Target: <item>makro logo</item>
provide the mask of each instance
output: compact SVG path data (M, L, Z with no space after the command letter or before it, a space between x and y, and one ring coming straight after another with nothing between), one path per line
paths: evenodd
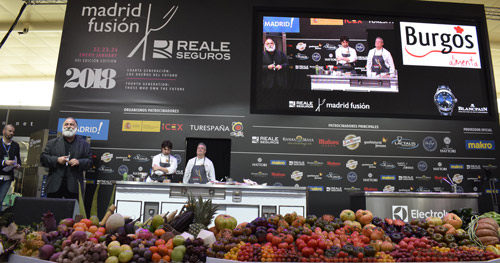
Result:
M286 160L270 160L270 164L273 165L282 166L286 166L287 162Z
M396 176L394 175L380 175L380 180L385 180L392 181L396 180Z
M465 142L465 146L466 150L495 150L495 142L491 140L466 140Z
M449 67L481 69L481 66L477 34L475 26L440 24L400 22L402 49L403 47L403 64L407 65Z

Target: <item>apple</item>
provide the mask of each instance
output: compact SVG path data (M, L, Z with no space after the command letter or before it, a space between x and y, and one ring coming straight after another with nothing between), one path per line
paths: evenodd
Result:
M438 226L443 224L442 219L439 217L427 217L426 220L429 225Z
M449 213L445 215L442 221L446 224L450 224L451 225L456 229L462 228L461 227L463 223L460 217L453 213Z
M233 230L237 226L237 222L236 218L226 214L219 214L215 219L215 225L218 230L228 229Z
M362 224L362 225L366 225L371 223L373 218L373 215L371 211L367 210L358 209L355 214L356 216L356 220Z
M340 213L340 217L342 221L344 221L348 220L352 221L356 220L356 216L353 210L345 209Z

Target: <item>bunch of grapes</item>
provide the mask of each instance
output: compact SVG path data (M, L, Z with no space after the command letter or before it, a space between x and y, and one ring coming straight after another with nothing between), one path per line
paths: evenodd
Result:
M148 248L155 245L155 242L152 240L147 240L137 239L132 241L129 244L132 249L133 254L134 254L130 263L146 263L151 262L152 255L152 251Z
M184 245L186 246L186 251L184 255L183 262L193 263L202 262L206 262L207 254L207 246L204 245L204 243L203 239L199 238L193 240L189 239L186 240Z

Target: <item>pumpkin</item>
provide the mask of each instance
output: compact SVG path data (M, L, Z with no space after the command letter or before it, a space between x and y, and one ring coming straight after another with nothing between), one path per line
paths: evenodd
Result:
M493 219L491 218L482 218L478 220L475 230L476 235L483 245L487 246L488 245L492 245L500 243L500 241L498 237L498 232L499 226L497 222Z

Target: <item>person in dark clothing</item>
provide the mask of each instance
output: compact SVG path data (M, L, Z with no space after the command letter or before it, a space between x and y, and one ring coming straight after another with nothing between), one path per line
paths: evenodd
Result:
M286 55L281 51L277 50L274 42L271 38L267 38L264 45L265 49L263 53L262 81L262 86L265 88L287 88L287 79L286 70L288 63Z
M74 118L68 117L63 124L62 130L63 137L58 137L50 140L42 153L40 159L42 165L49 168L49 172L45 189L48 197L57 198L68 198L77 199L79 191L79 183L83 195L84 183L83 172L89 169L92 164L90 146L83 138L76 136L78 125Z
M3 201L9 189L14 178L14 169L18 169L21 165L20 152L20 147L18 143L12 140L15 130L14 126L8 123L3 129L3 137L0 139L2 143L2 147L0 147L0 153L3 158L1 162L0 177L0 212L3 211Z

